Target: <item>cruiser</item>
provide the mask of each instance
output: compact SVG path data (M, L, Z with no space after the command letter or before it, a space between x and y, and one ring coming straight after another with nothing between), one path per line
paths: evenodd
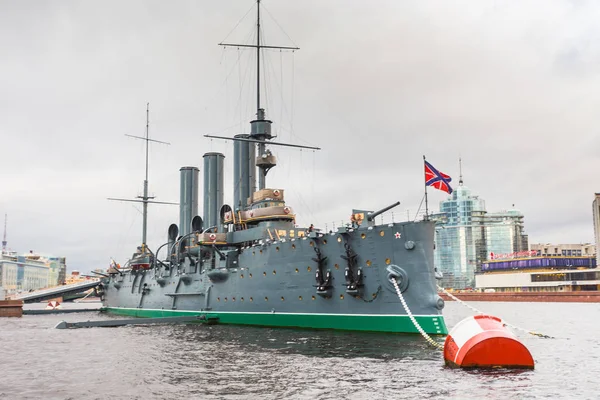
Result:
M255 119L250 122L250 132L230 138L234 146L233 169L233 205L223 204L224 154L211 152L203 155L203 217L198 214L199 192L199 169L193 165L180 168L180 223L168 226L168 240L153 251L146 244L147 204L152 202L147 194L147 173L144 183L144 217L143 240L133 257L121 268L111 267L103 280L102 295L104 306L108 312L139 317L164 317L197 315L218 323L259 326L417 333L417 329L405 311L392 280L396 281L408 308L425 331L432 334L447 334L447 329L441 311L445 303L437 294L433 261L434 241L434 222L427 220L376 225L375 217L398 205L399 201L377 211L353 209L348 225L326 232L313 227L297 227L295 211L285 200L285 188L267 187L266 180L267 172L276 166L276 157L267 146L302 146L273 142L272 125L260 103L260 67L257 71L257 109ZM259 67L262 48L289 48L262 44L260 37L260 0L257 4L257 43L250 45L234 45L255 48ZM146 130L146 146L149 140Z

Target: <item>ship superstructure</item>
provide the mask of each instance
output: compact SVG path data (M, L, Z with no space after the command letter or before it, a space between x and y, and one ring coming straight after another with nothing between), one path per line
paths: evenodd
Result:
M444 302L437 294L433 261L434 222L428 221L376 224L374 218L400 203L396 203L376 211L353 209L348 225L327 233L312 226L298 228L294 210L285 200L285 188L268 188L266 182L267 172L276 166L276 158L268 147L274 145L295 146L272 142L271 124L260 104L260 69L257 73L257 117L250 122L250 133L237 135L231 139L234 147L233 166L233 205L224 204L224 154L212 152L203 155L203 216L199 216L199 168L192 166L180 168L180 223L168 226L168 241L152 252L144 241L130 262L122 268L111 267L103 285L103 302L108 312L143 317L166 317L180 315L204 315L207 319L227 324L397 332L418 332L402 307L391 280L396 279L408 306L426 332L445 335L447 331L441 312ZM260 44L260 2L257 2L257 43L246 47L256 47L260 67L260 53L262 48L286 48Z

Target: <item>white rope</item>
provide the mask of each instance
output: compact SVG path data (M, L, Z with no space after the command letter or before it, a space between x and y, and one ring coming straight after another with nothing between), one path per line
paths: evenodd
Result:
M438 349L443 350L443 346L437 342L432 339L423 329L413 316L404 299L401 292L397 282L396 278L392 278L391 281L393 284L403 307L406 313L409 317L418 331L420 332L427 342Z
M482 315L487 314L481 311L461 300L443 288L438 285L437 288L448 296L455 301L463 305L473 311ZM544 338L553 338L547 335L528 330L521 328L509 323L502 319L502 323L507 326L513 329L521 331L525 333Z

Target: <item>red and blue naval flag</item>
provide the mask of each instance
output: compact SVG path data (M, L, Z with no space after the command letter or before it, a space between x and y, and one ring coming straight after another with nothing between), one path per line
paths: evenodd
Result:
M446 192L450 195L453 191L449 183L453 180L450 176L443 173L439 171L435 168L428 162L424 159L425 167L425 176L426 186L431 186L435 188Z

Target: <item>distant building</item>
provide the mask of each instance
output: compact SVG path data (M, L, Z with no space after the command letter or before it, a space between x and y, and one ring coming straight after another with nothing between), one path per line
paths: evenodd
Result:
M595 239L595 243L596 249L600 248L600 193L596 193L592 204L593 212L594 234ZM598 253L597 255L597 261L598 259Z
M499 254L520 252L528 250L528 238L524 230L523 214L515 209L494 213L487 213L485 205L485 201L477 196L472 194L470 189L463 185L461 179L460 184L448 199L440 202L440 212L431 216L432 220L436 221L435 238L436 247L434 254L435 264L439 271L443 273L442 285L449 288L462 289L475 286L475 273L481 269L482 264L490 258L490 253Z
M596 257L596 246L590 243L580 244L555 244L547 243L545 244L531 244L530 249L537 252L535 253L539 256L563 256L592 257Z
M60 285L64 283L66 272L66 259L63 257L41 256L32 252L24 255L19 255L15 252L10 251L0 254L0 284L8 293L12 293L20 291L27 291Z
M489 260L483 264L481 272L476 275L476 287L485 291L504 292L548 292L593 291L600 290L600 271L597 267L595 255L590 254L586 256L561 256L549 255L526 257L520 255L516 258L508 259ZM536 254L535 250L529 254Z

